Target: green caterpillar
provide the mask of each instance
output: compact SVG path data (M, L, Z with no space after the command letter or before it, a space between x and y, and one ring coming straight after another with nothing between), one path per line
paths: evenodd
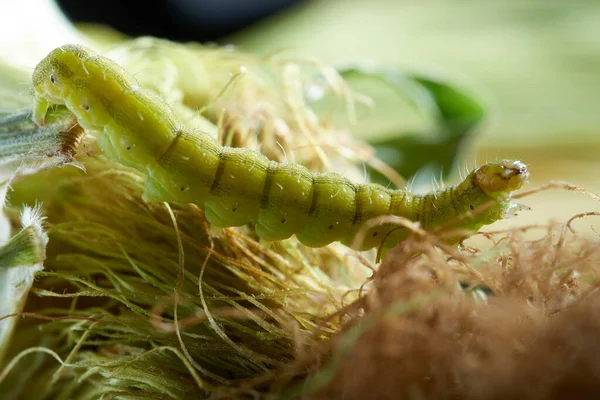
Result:
M486 164L474 170L460 184L426 195L414 194L406 190L391 190L375 184L355 184L335 173L312 173L300 164L275 162L256 152L247 149L224 147L208 134L191 130L180 124L165 102L139 87L133 76L112 61L78 45L66 45L54 50L37 65L32 77L34 89L34 120L42 126L50 104L64 104L76 117L80 125L88 132L96 133L99 146L107 157L141 172L146 176L144 200L194 203L204 208L207 220L216 227L238 226L253 223L259 238L269 241L284 240L295 234L302 243L311 247L321 247L338 240L350 247L359 231L365 239L354 248L365 250L382 245L387 250L408 236L408 231L389 222L365 228L366 222L377 216L398 216L420 222L423 228L431 229L463 216L453 227L475 231L482 226L503 218L515 208L510 199L512 192L520 188L529 176L526 166L517 160ZM498 202L481 213L469 213L478 207L493 200Z

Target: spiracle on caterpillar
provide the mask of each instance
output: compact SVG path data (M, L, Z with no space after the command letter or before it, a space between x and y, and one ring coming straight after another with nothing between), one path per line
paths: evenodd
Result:
M410 231L389 222L364 228L368 221L381 216L396 216L419 222L424 229L431 230L456 218L458 222L452 228L474 232L483 226L504 218L520 207L511 202L511 195L523 185L529 174L523 162L508 160L487 164L475 169L460 183L422 196L403 189L391 190L377 184L355 184L335 173L313 173L300 164L271 161L259 153L248 149L223 147L210 135L190 129L180 124L165 102L139 86L133 76L114 62L80 45L66 45L54 50L37 65L32 76L34 91L34 121L43 126L50 104L64 105L86 131L97 134L97 143L107 157L141 172L145 177L144 200L194 203L204 208L207 220L216 227L230 227L253 223L258 236L265 241L285 240L295 234L300 242L309 247L321 247L337 241L361 251L377 247L388 249L406 238ZM473 212L476 208L492 202L492 206L479 213ZM358 244L354 239L360 231L363 240Z

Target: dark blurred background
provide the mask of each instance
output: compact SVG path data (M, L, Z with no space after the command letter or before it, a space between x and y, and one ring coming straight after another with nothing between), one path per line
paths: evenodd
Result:
M204 42L217 40L264 18L274 14L294 4L303 2L303 0L115 0L92 1L70 0L57 0L58 5L72 22L98 23L109 25L121 32L132 36L149 35L181 41L197 41Z

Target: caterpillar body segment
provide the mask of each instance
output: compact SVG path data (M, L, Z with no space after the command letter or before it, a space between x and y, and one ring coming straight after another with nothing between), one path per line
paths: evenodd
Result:
M207 199L221 161L221 154L223 149L212 136L202 132L193 132L183 128L178 134L170 147L148 170L144 194L144 200L158 202L170 198L170 201L186 203L201 203Z
M305 226L307 217L312 204L314 187L313 182L313 176L307 168L301 165L292 163L281 163L270 161L258 216L255 228L258 235L266 241L284 240L298 232Z
M246 149L223 147L220 154L221 160L211 186L208 198L204 204L206 217L210 223L218 227L241 226L252 222L256 222L261 203L261 199L267 176L267 169L269 165L269 159L255 152Z
M85 130L96 133L99 146L106 156L127 166L135 168L146 176L144 196L147 201L192 202L204 208L207 220L217 227L239 226L252 223L259 237L267 241L287 239L294 234L307 246L320 247L339 240L350 247L360 232L364 240L355 247L364 250L380 246L385 239L384 248L390 248L408 236L408 230L389 223L369 227L365 232L365 224L375 217L393 215L420 222L425 229L431 229L465 215L454 227L476 231L482 226L503 218L511 208L510 195L523 185L529 175L525 165L517 161L505 161L485 165L473 171L459 184L434 193L419 195L406 190L390 190L375 184L355 184L336 173L312 173L300 164L275 162L254 151L222 146L210 135L190 129L180 124L166 103L138 86L134 78L114 62L78 45L67 45L52 51L36 68L33 75L34 93L34 119L39 125L44 124L46 111L51 104L64 104L75 116ZM481 213L469 213L492 200L499 201Z
M347 179L333 173L319 173L313 175L313 193L305 225L296 235L301 242L310 247L321 247L336 241L340 241L346 238L351 232L356 200L356 187Z
M369 220L386 214L385 210L390 210L391 201L393 192L386 189L376 184L362 184L356 186L355 195L355 212L353 216L353 222L350 234L341 242L347 246L352 247L354 244L356 236L362 231L363 238L357 250L365 250L379 246L386 234L393 227L381 225L369 228L364 226Z

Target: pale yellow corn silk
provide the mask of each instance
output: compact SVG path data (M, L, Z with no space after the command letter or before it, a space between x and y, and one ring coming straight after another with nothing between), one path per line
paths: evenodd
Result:
M339 163L344 165L347 175L354 180L364 179L362 169L348 166L347 157L352 154L357 159L370 159L372 150L361 142L353 140L349 131L332 125L319 118L311 108L310 102L327 95L338 97L341 108L347 107L348 118L355 119L355 102L368 102L363 95L352 92L333 67L305 57L298 57L290 50L259 57L230 47L204 46L197 44L184 45L149 37L142 37L120 44L105 54L134 74L141 86L163 97L186 126L215 134L217 125L224 144L258 150L270 159L278 161L300 161L312 171L328 171Z
M350 289L359 287L367 274L357 258L347 258L335 248L315 250L301 246L294 240L284 241L267 250L255 242L248 228L227 229L214 237L200 210L193 206L171 206L176 219L184 258L183 280L178 284L179 250L175 228L165 205L144 203L141 199L143 181L139 175L101 158L86 160L86 174L73 168L55 169L30 177L15 185L14 202L43 201L50 239L44 271L39 273L28 306L42 315L62 318L45 324L41 336L37 320L23 320L12 351L13 357L20 349L43 343L55 351L66 364L56 377L51 376L59 366L56 361L36 353L17 363L0 388L13 384L33 372L47 386L23 389L28 398L62 398L75 376L84 372L90 374L77 385L82 392L90 389L103 376L100 392L140 389L182 398L183 394L202 394L202 386L224 387L229 380L255 376L293 360L296 346L313 346L337 328L337 321L331 321L318 339L310 336L319 319L339 308L344 294ZM173 329L175 292L179 293L177 312L181 333ZM320 266L335 265L336 277L326 273ZM42 364L30 364L35 359Z
M491 234L490 245L460 251L444 246L441 253L432 246L439 244L434 235L403 242L377 271L366 295L342 305L343 292L366 281L363 274L351 275L357 260L326 249L301 248L291 240L278 243L272 253L255 245L245 228L228 229L213 237L200 211L192 206L173 206L186 261L182 283L178 286L178 244L168 210L162 205L141 202L142 178L135 173L99 158L89 161L87 175L74 169L53 169L15 184L15 201L44 200L50 238L46 271L38 275L28 307L37 314L22 320L10 353L15 361L7 376L1 375L0 390L17 390L26 399L66 398L84 399L119 393L125 398L198 398L210 392L224 398L246 398L262 391L273 392L276 398L302 398L301 393L320 393L324 399L351 392L350 399L364 398L369 392L384 394L386 386L403 393L433 377L440 396L449 383L444 378L445 368L459 358L458 374L469 385L460 390L478 390L474 374L492 384L509 371L487 374L485 366L515 366L509 354L524 354L533 375L537 350L528 351L519 340L534 344L537 332L547 335L544 320L583 301L597 279L598 242L580 237L559 225L547 227L538 240L524 241L521 230ZM460 292L458 280L490 287L499 298L486 300L484 291ZM316 266L329 263L345 270L348 275L332 278ZM181 332L173 332L175 291L180 293L177 310ZM303 377L312 367L320 371L297 385L293 377ZM206 307L214 319L206 321ZM207 253L213 254L203 268ZM440 356L446 363L437 365ZM29 384L34 378L40 385ZM37 321L43 317L54 321Z

